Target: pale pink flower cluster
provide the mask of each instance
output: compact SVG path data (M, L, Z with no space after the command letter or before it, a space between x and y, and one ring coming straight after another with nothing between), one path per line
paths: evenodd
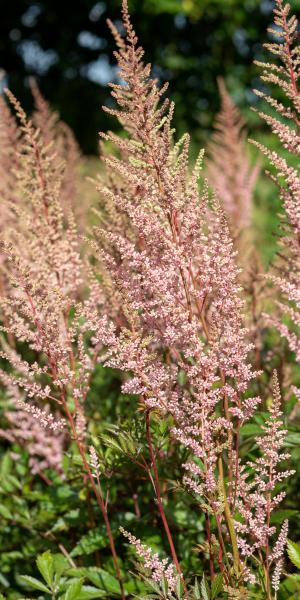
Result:
M214 124L214 132L208 147L208 179L213 188L217 191L222 200L223 205L231 226L232 235L236 237L240 236L245 227L250 227L254 188L259 172L259 166L258 162L252 166L247 155L245 122L227 91L223 79L218 79L218 85L221 101L221 108Z
M38 407L20 400L17 402L17 406L24 412L26 412L34 416L35 420L37 420L42 428L47 429L54 431L63 431L66 427L66 423L64 419L60 418L56 418L46 410L43 410Z
M84 439L86 426L83 411L83 406L95 360L85 347L79 315L76 306L81 297L84 267L72 206L75 197L72 191L76 181L76 166L79 158L72 135L56 116L52 117L49 108L40 95L38 89L33 85L37 109L32 120L28 119L19 103L8 90L7 95L16 115L15 120L2 99L0 108L3 118L0 136L0 171L7 171L3 184L3 204L8 210L7 221L1 236L1 309L3 324L1 329L7 336L8 344L3 337L1 355L14 369L0 369L1 382L7 387L15 386L26 392L26 400L22 410L31 415L53 430L62 427L63 420L48 413L49 406L56 404L56 411L65 412L67 396L73 396L75 405L74 414L74 425L80 439ZM21 358L13 348L15 339L27 344L41 359L42 367L35 363L30 364ZM28 403L27 399L46 402L46 413L42 407ZM5 145L8 139L14 140L7 150ZM70 321L71 308L76 313ZM66 168L64 158L68 164Z
M90 446L89 450L90 458L90 463L92 468L93 476L97 479L99 478L100 470L100 465L98 456L94 446Z
M271 549L270 540L276 533L276 527L270 524L271 514L285 496L285 492L275 493L276 485L294 474L294 470L280 470L280 463L288 459L290 455L282 450L286 432L282 426L281 395L276 373L274 373L273 402L269 410L269 416L263 428L263 435L255 439L261 452L261 456L246 465L239 465L239 474L236 493L237 497L236 507L243 520L235 523L236 529L239 533L238 541L241 552L245 557L250 557L258 550L266 550L266 563L268 567L276 562L277 567L273 574L274 582L278 581L280 574L279 564L281 564L286 544L288 529L288 521L284 522L276 541Z
M0 430L0 437L4 438L11 443L16 443L25 448L29 455L29 466L33 475L37 474L44 475L45 470L52 469L56 471L63 476L62 462L66 438L65 431L65 425L64 419L56 418L47 410L42 410L23 401L19 392L15 387L7 389L10 402L4 415L7 420L9 426Z
M106 109L118 118L129 134L128 140L110 133L104 136L118 147L121 156L104 155L110 178L101 187L102 193L113 202L115 213L124 216L112 230L97 230L101 258L123 303L123 313L112 322L105 316L100 320L88 310L86 314L86 326L92 328L94 345L101 343L108 349L101 360L108 366L130 372L133 377L123 385L123 392L139 395L147 407L174 416L173 435L205 463L202 475L205 493L217 489L216 462L227 442L233 418L242 422L250 418L260 400L255 398L242 399L242 395L255 375L247 358L251 348L242 321L243 302L241 298L234 250L225 217L216 199L211 199L205 183L199 198L198 182L202 161L201 152L192 173L188 169L189 137L185 136L175 145L172 138L171 123L173 108L166 99L161 106L159 102L163 92L149 77L149 66L145 66L124 4L124 21L127 33L126 42L117 37L119 49L116 55L124 85L112 85L119 109ZM215 419L215 409L224 402L228 404L227 416ZM124 185L111 183L112 174ZM179 384L181 374L187 383ZM129 222L124 231L120 225Z
M282 337L286 339L291 349L296 355L296 361L300 362L299 329L300 322L299 269L299 251L300 217L299 203L300 191L300 180L299 169L294 161L292 165L288 156L284 158L277 152L270 150L261 144L255 143L267 157L275 169L274 178L278 187L285 211L287 223L283 226L283 235L280 239L281 250L276 267L276 274L269 277L280 291L282 296L282 301L277 303L278 315L267 316L268 322L275 326ZM280 89L286 99L285 103L278 102L272 96L257 92L258 96L263 98L278 114L274 117L260 110L258 114L268 125L291 157L299 157L300 147L299 125L300 121L299 71L300 47L297 39L298 33L298 25L296 17L290 13L290 5L282 0L276 0L274 12L275 18L275 27L269 30L275 40L271 43L265 45L266 49L277 58L277 63L257 63L262 69L261 79L269 85L273 85Z
M137 555L143 562L145 568L151 570L151 577L154 583L161 584L164 579L167 583L169 591L173 592L175 590L178 579L175 568L172 562L170 562L168 558L161 559L158 553L154 553L150 548L145 545L138 539L122 527L120 527L120 530L123 534L135 548Z

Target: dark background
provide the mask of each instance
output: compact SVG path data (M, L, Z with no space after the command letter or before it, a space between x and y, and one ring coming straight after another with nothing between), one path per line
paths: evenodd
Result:
M258 69L252 64L253 58L261 58L262 51L261 44L266 38L266 28L271 23L273 2L266 0L131 0L129 4L134 25L146 52L146 59L153 63L155 76L170 82L170 95L176 102L175 124L180 133L187 128L191 131L195 142L201 144L206 138L219 103L216 88L217 75L225 76L228 87L238 105L245 111L254 100L251 88L257 85ZM120 0L97 1L91 0L42 0L38 2L27 0L6 0L1 12L0 31L0 67L6 71L6 82L28 111L32 108L28 82L30 76L35 76L44 95L73 129L84 152L89 154L97 151L97 132L114 125L101 110L101 105L109 100L108 81L117 76L112 54L113 44L106 22L107 17L120 22ZM295 10L300 2L295 0L292 4Z

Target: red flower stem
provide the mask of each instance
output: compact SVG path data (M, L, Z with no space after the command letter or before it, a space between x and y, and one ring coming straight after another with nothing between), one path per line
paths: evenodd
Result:
M80 453L83 463L86 472L97 501L102 513L108 537L109 543L117 577L120 587L122 600L126 598L121 574L119 566L118 557L116 551L106 505L102 493L101 488L96 485L94 478L87 460L85 451L79 438L78 437L73 416L68 407L64 394L62 394L61 399L67 416L69 421L73 437Z
M164 511L162 498L161 493L158 471L155 454L153 447L151 436L150 427L150 411L146 411L146 433L154 476L154 483L157 502L158 508L163 524L168 540L174 564L183 584L184 589L187 599L187 588L179 562L177 556L174 544L167 520L166 516Z

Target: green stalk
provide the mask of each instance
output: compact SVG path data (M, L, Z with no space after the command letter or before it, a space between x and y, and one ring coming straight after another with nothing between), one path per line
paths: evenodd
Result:
M219 474L220 482L224 500L224 511L228 530L231 542L232 548L233 557L236 574L240 574L240 561L238 548L237 539L234 527L234 523L227 498L226 488L224 478L223 466L222 457L219 457L218 462Z

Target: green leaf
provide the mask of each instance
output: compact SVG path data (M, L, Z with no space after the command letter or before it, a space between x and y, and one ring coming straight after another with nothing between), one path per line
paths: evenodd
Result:
M71 552L71 556L74 557L82 555L87 555L93 553L95 550L105 548L108 544L107 536L98 528L97 529L93 529L83 536L75 547Z
M8 483L12 485L14 489L15 488L21 490L22 490L22 485L18 479L15 476L11 475L7 475L6 478L6 483Z
M13 517L12 513L10 511L7 507L2 504L0 506L0 516L4 517L6 519L12 519Z
M53 557L50 551L47 551L40 555L39 555L36 561L37 566L42 576L50 587L52 586L54 573Z
M299 514L299 512L295 509L280 509L273 512L272 513L271 520L271 524L281 524L285 519L298 518Z
M299 569L300 569L300 546L296 543L288 539L287 544L287 549L288 555L292 563Z
M293 433L286 434L284 446L287 447L298 447L300 443L300 433Z
M211 587L211 596L212 600L215 600L219 594L222 590L223 584L223 577L222 573L219 573L219 574L215 576L212 582Z
M122 453L122 448L115 439L105 434L101 434L101 439L108 448L114 449L121 453Z
M2 462L1 460L1 465L0 469L1 479L5 479L11 471L13 463L13 461L11 457L11 453L9 452L7 452L3 457Z
M5 588L9 588L10 584L8 580L3 574L4 573L0 572L0 584L2 585L2 589Z
M53 566L55 574L59 576L60 577L69 567L70 566L68 561L65 556L59 553L53 555Z
M199 586L197 578L196 578L194 586L194 595L196 600L201 600L201 595Z
M184 591L182 579L183 578L179 577L177 578L176 589L176 594L179 600L181 600L181 599L183 596Z
M261 434L261 426L253 423L248 423L242 427L241 430L241 434L244 436L256 436L260 434Z
M88 576L91 582L98 587L112 593L119 594L120 592L120 586L118 580L114 576L107 572L102 569L98 569L97 574L93 573Z
M71 583L66 592L64 598L64 600L77 600L78 596L79 596L82 589L83 581L83 579L79 579Z
M100 568L94 567L86 567L88 568L70 569L67 573L72 576L77 576L84 577L100 589L104 590L108 592L116 594L120 594L120 586L118 580L114 576Z
M20 580L20 581L32 588L41 591L45 592L49 594L51 593L51 590L47 587L41 582L35 578L30 576L24 575L19 576Z
M77 600L91 600L99 598L107 597L107 592L103 591L91 586L83 586L79 596L78 595Z
M167 598L169 588L168 587L168 583L165 577L164 576L161 582L161 587L165 598L166 596Z
M202 600L210 600L210 595L209 590L204 574L203 575L200 587L201 590Z
M124 453L128 453L129 446L128 445L128 441L129 439L127 435L123 433L120 432L118 435L118 442L122 449Z

